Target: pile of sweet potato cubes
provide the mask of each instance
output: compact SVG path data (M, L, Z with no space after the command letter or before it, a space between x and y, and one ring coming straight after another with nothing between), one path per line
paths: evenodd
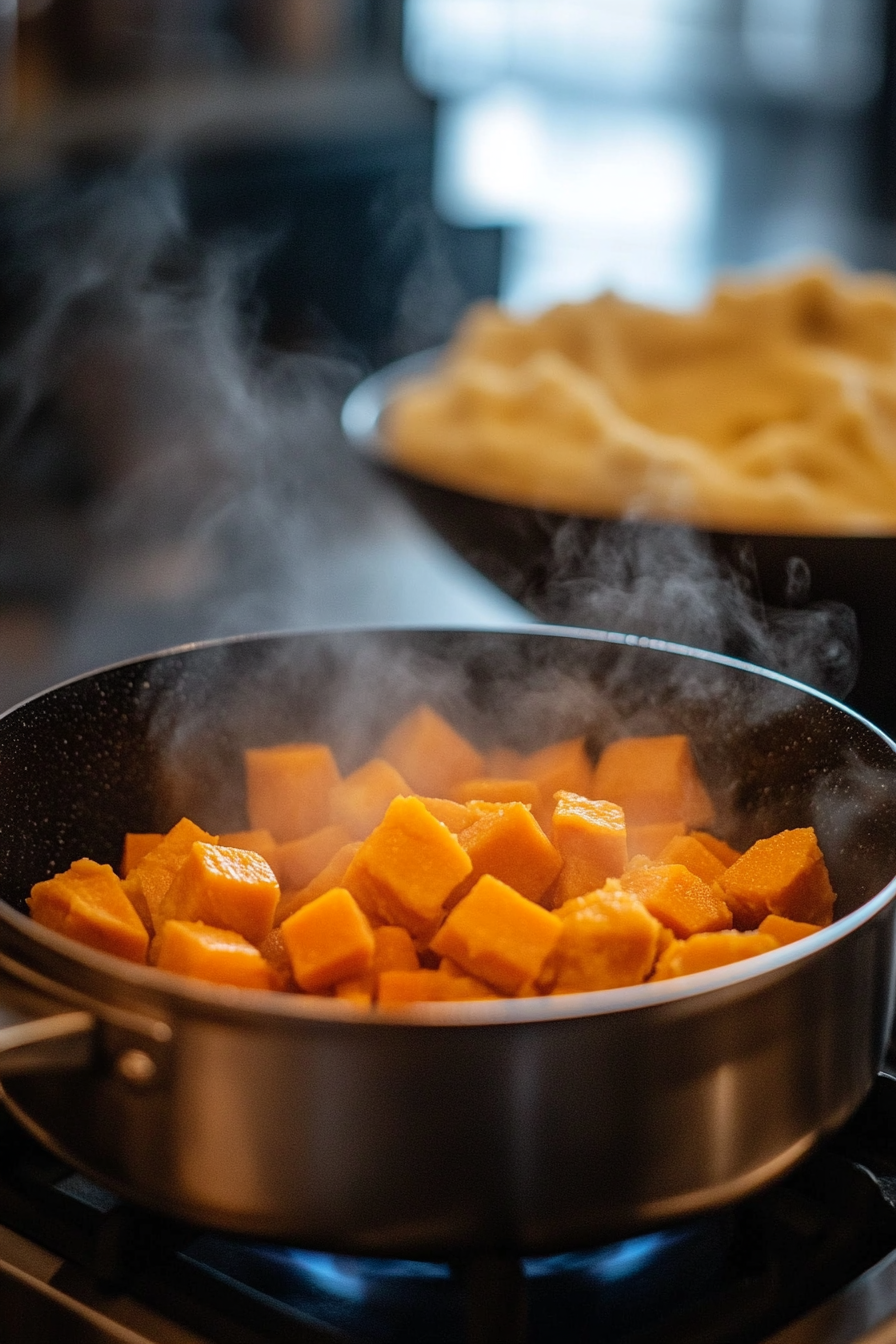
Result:
M87 945L219 984L339 997L359 1005L395 1008L408 1003L559 994L608 989L710 969L772 950L830 924L835 897L813 829L782 830L740 854L708 831L714 813L685 736L629 737L610 742L594 765L581 738L554 743L526 757L501 747L484 756L435 711L423 704L399 722L382 743L378 755L343 779L328 745L308 742L247 750L245 757L249 831L217 837L183 819L166 835L127 835L121 875L87 858L33 888L29 904L34 919Z

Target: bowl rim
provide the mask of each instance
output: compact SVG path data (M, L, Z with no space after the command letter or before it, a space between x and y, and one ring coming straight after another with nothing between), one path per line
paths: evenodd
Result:
M751 981L764 982L792 973L802 961L823 953L880 915L896 899L896 872L884 887L854 910L802 940L737 963L668 980L566 995L445 1003L416 1003L392 1010L364 1008L329 997L219 986L128 961L76 942L31 920L0 895L0 969L14 974L18 965L1 933L3 924L14 933L17 947L43 946L60 969L59 996L65 998L70 972L113 992L124 990L129 1000L148 1001L167 1015L185 1011L194 1015L286 1022L300 1020L383 1028L440 1026L479 1027L543 1023L659 1008L724 993ZM575 627L509 622L486 628L461 625L347 625L290 631L278 630L196 641L124 659L65 679L0 712L0 723L63 689L123 669L209 649L274 640L403 635L415 633L524 636L643 648L698 660L756 675L821 701L876 735L896 757L896 743L874 724L836 698L781 673L730 656L647 636ZM97 997L105 1002L111 996L101 992Z

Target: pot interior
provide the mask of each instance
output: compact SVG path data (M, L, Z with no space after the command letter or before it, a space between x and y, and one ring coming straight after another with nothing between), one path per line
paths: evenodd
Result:
M586 632L367 631L257 637L190 648L101 671L54 689L0 718L0 863L2 899L22 911L31 885L85 855L118 866L124 831L165 831L184 814L215 833L246 828L242 763L244 747L307 739L330 742L344 772L375 753L380 739L403 713L425 699L482 748L503 744L525 751L584 732L595 758L606 741L628 733L687 732L718 811L717 832L739 848L784 827L815 825L844 914L874 896L896 873L896 753L884 737L847 711L800 687L708 656Z

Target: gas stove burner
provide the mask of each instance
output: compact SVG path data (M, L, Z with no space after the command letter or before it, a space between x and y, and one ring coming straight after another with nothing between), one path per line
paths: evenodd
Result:
M526 1340L572 1344L577 1340L616 1339L668 1315L683 1298L703 1293L722 1273L737 1223L732 1213L726 1213L593 1250L538 1258L482 1257L454 1265L414 1261L366 1259L205 1238L188 1252L196 1260L349 1335L378 1344L455 1344L469 1336L468 1318L473 1297L502 1295L526 1317Z
M851 1124L790 1176L737 1206L611 1245L541 1257L479 1256L453 1264L352 1257L204 1233L136 1209L54 1159L7 1120L0 1145L0 1263L8 1258L3 1227L35 1244L35 1254L62 1257L50 1281L56 1308L110 1320L110 1333L85 1334L90 1341L120 1340L120 1326L140 1318L143 1339L159 1344L188 1337L206 1344L519 1344L692 1344L800 1344L868 1344L875 1327L896 1315L896 1078L884 1076ZM27 1313L18 1340L53 1344L81 1337L75 1324L55 1335L29 1333ZM6 1326L8 1289L0 1282L0 1308Z

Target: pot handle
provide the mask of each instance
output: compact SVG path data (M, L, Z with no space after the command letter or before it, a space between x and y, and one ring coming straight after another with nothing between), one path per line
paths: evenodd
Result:
M21 984L0 969L0 1078L20 1074L48 1071L66 1071L84 1069L90 1064L94 1054L97 1021L93 1014L84 1010L70 1007L55 999Z
M55 981L0 951L0 1078L16 1074L91 1068L110 1069L128 1085L141 1089L165 1086L170 1078L173 1034L169 1021L89 996L70 986Z

